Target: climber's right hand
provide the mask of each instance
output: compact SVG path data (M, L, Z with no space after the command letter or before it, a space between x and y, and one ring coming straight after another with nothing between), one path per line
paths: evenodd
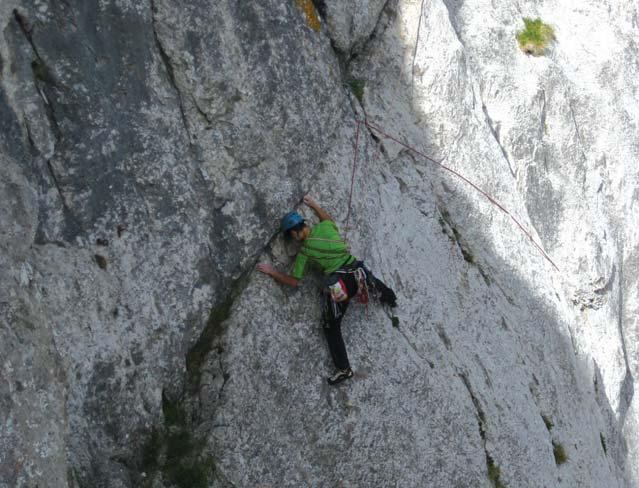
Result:
M275 269L271 264L267 263L261 263L257 265L256 269L261 272L268 275L272 275L275 270Z

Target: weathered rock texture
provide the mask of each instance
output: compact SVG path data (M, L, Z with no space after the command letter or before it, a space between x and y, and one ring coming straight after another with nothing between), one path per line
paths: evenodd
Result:
M639 406L633 392L639 372L639 169L639 55L639 6L620 1L503 3L432 0L149 1L3 0L0 13L0 487L340 486L639 487ZM358 162L348 236L354 252L399 293L396 320L378 305L350 307L343 330L356 376L347 384L330 389L323 378L332 369L319 325L318 280L310 276L298 290L285 289L253 270L259 260L290 268L296 249L278 236L278 218L310 191L344 226L359 119ZM545 57L531 58L520 51L514 38L525 17L538 17L554 27L557 39ZM503 205L539 242L559 269L543 257L509 217L467 184L405 146L424 153L466 176Z

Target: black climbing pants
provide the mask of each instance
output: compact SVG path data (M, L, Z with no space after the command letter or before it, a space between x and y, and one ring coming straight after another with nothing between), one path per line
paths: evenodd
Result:
M335 365L339 369L345 369L350 367L346 349L341 331L341 322L352 298L356 296L358 291L357 281L353 273L338 273L340 277L346 286L348 296L348 300L338 303L334 301L326 288L322 290L321 304L323 328L331 355ZM394 302L396 298L394 292L368 270L361 261L357 261L350 265L342 267L340 271L354 270L361 267L365 270L370 296L376 298L383 303Z

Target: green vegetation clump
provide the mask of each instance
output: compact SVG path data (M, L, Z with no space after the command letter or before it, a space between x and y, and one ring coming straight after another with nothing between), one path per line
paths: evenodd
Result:
M487 273L481 266L477 265L478 270L483 279L487 286L491 286L492 284L492 282L490 278Z
M31 63L31 67L36 80L50 85L56 85L55 80L48 67L44 64L42 60L38 58Z
M494 488L505 488L504 484L500 481L501 472L500 468L494 461L492 457L486 452L486 461L487 465L488 477L492 484Z
M226 296L222 301L212 308L207 323L198 340L188 352L186 356L186 366L188 383L188 387L191 392L198 392L201 376L201 369L206 357L215 348L218 338L224 333L225 322L230 316L235 301L246 287L248 282L248 274L244 274L231 284L229 291ZM218 352L222 352L221 346L217 346Z
M553 452L557 466L564 464L568 460L568 456L562 444L557 442L553 441Z
M473 254L467 249L463 247L460 246L461 252L464 260L470 264L475 264L475 258Z
M141 470L146 481L141 485L145 488L152 487L156 476L161 476L163 481L173 487L182 488L207 488L211 477L215 472L215 466L213 458L201 455L207 442L203 439L194 437L191 431L187 412L181 402L170 400L163 392L162 401L162 408L164 416L164 426L154 428L142 449L141 458Z
M542 414L542 418L547 429L550 432L554 425L550 417Z
M524 53L535 56L540 56L544 55L551 42L556 38L552 27L542 22L540 18L534 20L529 18L523 18L525 28L516 35L520 47Z
M355 79L353 78L348 81L348 84L356 98L359 100L360 104L363 103L363 98L366 81L362 79Z

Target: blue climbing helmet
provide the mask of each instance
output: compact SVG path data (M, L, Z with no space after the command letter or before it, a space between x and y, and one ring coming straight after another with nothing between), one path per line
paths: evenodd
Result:
M281 229L284 234L287 234L289 230L304 222L303 217L298 213L294 211L291 211L284 216L281 221Z

